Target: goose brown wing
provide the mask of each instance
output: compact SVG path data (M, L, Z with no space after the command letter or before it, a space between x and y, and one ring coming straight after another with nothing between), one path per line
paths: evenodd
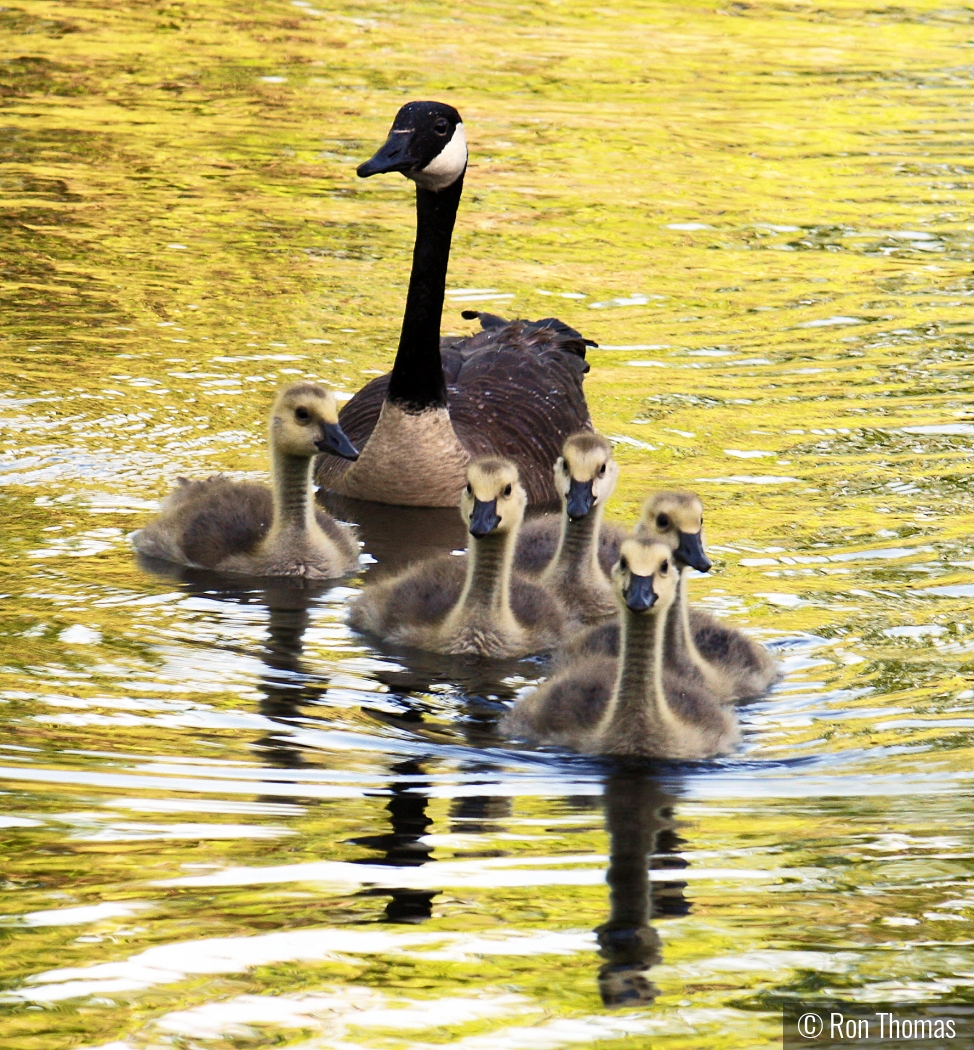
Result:
M448 387L451 420L460 441L472 455L500 455L516 462L531 505L554 506L560 501L552 479L552 468L567 437L578 430L592 428L582 386L587 366L583 357L588 343L579 333L553 318L536 322L518 321L485 329L456 349L463 361L454 381Z

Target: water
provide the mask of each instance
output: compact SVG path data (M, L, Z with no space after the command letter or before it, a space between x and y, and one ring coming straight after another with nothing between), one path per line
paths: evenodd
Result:
M24 0L0 12L0 191L3 195L2 512L2 1040L9 1050L453 1046L474 1050L612 1045L708 1049L777 1046L779 1003L802 994L865 1000L972 997L972 549L970 535L972 216L972 14L966 7L726 4L400 4L88 4ZM494 668L373 650L343 624L343 605L362 577L317 589L230 581L135 563L127 540L181 473L264 477L264 419L274 388L294 377L324 378L348 394L392 361L413 228L409 186L401 179L355 180L353 166L376 148L400 103L411 97L449 98L464 113L473 156L455 242L445 330L466 331L461 302L519 316L557 314L600 342L586 386L595 421L615 442L623 473L609 517L629 522L649 487L687 484L704 497L714 573L692 581L693 598L778 647L788 674L773 696L744 708L745 747L722 762L634 771L565 754L514 748L494 728L503 704L544 672L535 660ZM455 517L394 510L362 522L373 573L463 540Z

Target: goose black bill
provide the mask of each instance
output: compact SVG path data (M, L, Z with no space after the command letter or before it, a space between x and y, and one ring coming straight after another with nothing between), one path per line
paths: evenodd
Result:
M650 609L658 598L653 588L653 580L651 576L645 576L631 575L624 596L627 607L633 612L642 613Z
M679 532L680 540L675 553L676 560L702 573L708 572L712 566L712 562L705 553L700 532L693 533Z
M413 136L412 129L393 129L390 133L388 139L372 158L358 166L356 170L359 177L366 178L376 174L392 172L400 172L404 173L412 168L415 162L408 152Z
M319 451L332 454L344 459L354 461L360 456L358 451L338 424L324 424L323 429L323 435L315 444Z
M475 500L469 527L470 534L475 538L483 538L495 529L502 519L496 513L496 500L487 501Z
M577 521L587 516L595 502L593 491L593 484L591 480L583 482L571 479L567 500L567 512L570 520Z

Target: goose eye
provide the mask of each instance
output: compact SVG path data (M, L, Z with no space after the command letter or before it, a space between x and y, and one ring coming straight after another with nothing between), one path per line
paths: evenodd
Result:
M659 570L660 575L664 576L667 575L669 568L669 564L667 560L664 560L661 564Z
M468 496L473 494L472 485L468 483L465 490Z
M657 514L656 523L657 527L661 530L667 530L670 526L670 518L664 513Z
M625 572L628 568L628 562L625 556L621 556L619 562L619 567L621 571Z
M446 118L440 117L434 122L434 129L435 133L442 136L446 134L449 128L449 124Z
M605 476L607 468L607 464L602 464L602 465L599 471L599 476L601 477Z
M568 462L563 460L562 464L562 468L565 474L570 474L570 468Z
M307 423L310 419L310 413L306 408L302 407L295 408L295 418L301 423Z
M504 497L509 497L512 493L512 486L509 482L506 486L503 492Z

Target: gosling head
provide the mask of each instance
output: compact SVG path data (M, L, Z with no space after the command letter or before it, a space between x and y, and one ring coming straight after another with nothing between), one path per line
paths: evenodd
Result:
M645 502L635 531L637 535L664 543L670 547L679 566L687 566L706 573L713 565L705 553L703 535L703 508L700 500L692 491L666 490L653 493Z
M629 611L639 614L645 613L658 604L661 610L667 609L675 599L678 573L673 563L673 551L662 543L631 536L625 539L621 545L619 559L613 570L614 583L623 604Z
M457 110L446 104L430 101L414 101L403 106L396 116L386 142L373 157L357 167L357 174L364 178L381 173L398 171L415 182L422 189L438 192L455 183L466 170L468 152L462 120Z
M274 448L289 455L310 458L324 452L350 460L358 459L358 452L339 425L337 405L333 393L322 385L311 383L298 383L285 388L278 395L271 413L271 440Z
M594 506L605 502L614 490L618 475L618 465L612 457L612 446L603 436L590 431L582 431L568 437L564 444L562 456L556 461L554 471L555 485L565 503L568 516L572 522L585 518Z
M516 529L523 517L527 499L525 491L520 483L517 467L510 461L498 458L482 458L470 462L467 471L467 484L461 497L461 515L474 539L480 539L493 532L501 533Z

